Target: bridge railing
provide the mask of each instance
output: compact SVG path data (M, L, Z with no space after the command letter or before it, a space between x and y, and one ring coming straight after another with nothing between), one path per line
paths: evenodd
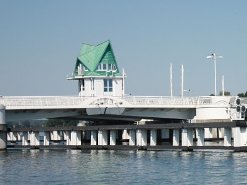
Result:
M87 106L88 102L92 101L97 99L97 97L90 97L68 96L5 96L0 98L0 104L2 104L9 108L13 109L17 108L27 108L25 109L32 108L67 108L78 108ZM205 105L212 104L212 97L186 97L180 98L182 97L156 96L126 96L124 97L114 97L120 100L123 100L132 106L170 106L174 105L175 106L179 105L186 106L190 106ZM110 98L112 97L107 97Z
M2 104L6 106L7 108L8 106L15 107L23 106L28 107L38 107L36 106L42 107L46 107L53 106L51 107L60 106L67 106L78 105L82 105L86 98L81 97L65 96L6 96L1 98L0 99L0 104Z
M162 96L127 96L123 98L129 103L133 105L201 105L210 104L212 103L212 99L209 97L172 97L166 96L168 97Z

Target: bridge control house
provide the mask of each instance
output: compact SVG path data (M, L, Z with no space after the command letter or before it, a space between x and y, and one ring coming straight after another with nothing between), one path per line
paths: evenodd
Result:
M121 75L110 41L107 41L100 44L96 45L83 44L81 48L80 53L77 59L74 71L71 77L66 78L69 80L78 80L79 96L94 96L98 97L105 96L124 96L124 71Z

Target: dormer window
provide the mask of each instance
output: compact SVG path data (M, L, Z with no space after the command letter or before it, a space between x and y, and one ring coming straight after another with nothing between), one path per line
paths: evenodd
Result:
M88 71L88 70L84 65L83 67L83 71Z

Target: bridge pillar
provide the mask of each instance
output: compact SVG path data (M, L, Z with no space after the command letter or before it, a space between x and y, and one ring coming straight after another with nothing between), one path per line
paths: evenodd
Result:
M129 145L132 146L136 145L136 131L133 129L129 131Z
M44 141L43 145L45 146L49 146L50 144L50 132L46 132L48 131L44 132Z
M224 128L218 128L219 138L224 138Z
M8 132L7 135L7 141L14 142L18 141L17 140L17 137L16 132Z
M152 129L151 131L150 129L150 146L156 146L157 144L157 130L156 129Z
M224 128L224 146L231 146L231 142L232 132L231 128Z
M71 140L70 145L81 145L81 131L71 131Z
M108 145L108 135L107 130L99 130L98 133L98 145L105 146L103 145Z
M55 130L56 131L51 131L50 134L51 140L54 141L60 141L61 140L61 136L59 132Z
M139 146L147 146L147 130L141 129L137 129L136 134L136 145Z
M122 140L126 140L129 139L128 133L127 129L124 129L122 133Z
M5 106L1 105L0 105L0 150L5 150L7 146L7 127L5 117Z
M205 134L204 138L205 137L207 139L211 139L213 136L212 132L212 128L205 128L205 132L204 130Z
M64 138L66 141L66 145L70 145L71 141L71 131L65 131L64 134Z
M22 135L22 140L21 138L22 142L22 146L25 146L29 145L28 140L28 132L23 132Z
M179 129L173 129L173 146L179 146L179 135L180 137L179 133Z
M91 144L92 145L97 145L97 131L96 130L92 130L91 133L91 142L90 140Z
M116 130L110 130L110 145L116 145Z
M246 127L235 127L234 129L233 127L234 137L234 147L237 147L246 146L247 142L247 136Z
M204 146L204 139L205 133L204 128L198 128L196 129L197 137L197 146Z
M36 132L32 131L30 135L30 145L33 146L39 146L40 145L39 136L39 132L34 131Z
M182 146L193 146L193 130L191 129L182 129Z

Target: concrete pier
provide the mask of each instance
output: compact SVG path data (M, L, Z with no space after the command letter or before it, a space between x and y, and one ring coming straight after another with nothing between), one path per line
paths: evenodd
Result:
M116 132L118 131L114 130L110 130L110 145L116 145Z
M49 146L50 144L50 132L44 132L44 141L43 145L45 146Z
M7 130L5 118L5 106L1 105L0 106L0 150L5 150L7 146Z
M182 129L182 146L193 146L193 133L192 129L188 129L190 128L186 129Z
M76 145L74 146L81 145L81 131L71 131L71 135L70 139L71 137L70 145Z
M22 145L24 146L28 146L29 145L28 138L28 134L29 136L28 132L22 132Z
M98 133L98 145L103 146L108 145L108 134L107 130L99 130Z
M136 145L139 146L147 146L147 130L142 129L138 129L136 132Z
M205 133L204 132L204 128L198 128L196 129L197 139L197 146L204 146L204 139Z
M157 130L156 129L152 129L151 131L150 129L150 146L156 146L157 144Z
M90 136L91 144L92 146L97 145L97 131L96 130L92 130L91 133L91 138Z
M132 146L136 145L136 130L132 129L129 131L129 145Z
M231 146L232 131L232 129L230 128L224 128L224 146Z
M179 146L179 130L177 129L173 129L173 146Z
M39 146L40 145L39 136L39 132L35 131L32 131L30 134L30 145L33 146Z

